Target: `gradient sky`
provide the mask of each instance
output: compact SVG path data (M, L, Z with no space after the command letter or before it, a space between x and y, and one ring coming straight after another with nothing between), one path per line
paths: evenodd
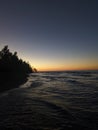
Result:
M98 0L0 0L0 51L4 45L8 45L11 51L17 51L19 57L27 61L33 66L40 70L71 70L76 69L74 70L81 69L98 69Z

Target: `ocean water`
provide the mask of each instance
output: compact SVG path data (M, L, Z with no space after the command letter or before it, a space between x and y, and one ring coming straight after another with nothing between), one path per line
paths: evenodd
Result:
M33 73L28 76L28 81L24 84L19 87L19 88L8 91L0 95L0 129L20 130L24 129L33 130L74 130L72 129L79 130L98 130L98 71L67 71L63 72L51 72L37 73Z

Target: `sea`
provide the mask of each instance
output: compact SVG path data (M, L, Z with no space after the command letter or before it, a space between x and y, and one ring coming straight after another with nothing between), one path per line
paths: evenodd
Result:
M21 85L17 88L7 91L1 94L0 95L0 130L6 130L4 129L15 130L26 130L24 129L31 130L98 130L98 71L64 71L58 72L54 71L56 72L46 72L32 73L28 75L28 79L26 83Z

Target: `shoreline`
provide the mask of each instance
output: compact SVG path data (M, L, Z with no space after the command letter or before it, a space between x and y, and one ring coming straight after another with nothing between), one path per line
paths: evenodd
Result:
M0 93L2 93L12 89L17 88L21 85L25 83L28 79L26 78L28 78L28 74L19 72L0 72Z

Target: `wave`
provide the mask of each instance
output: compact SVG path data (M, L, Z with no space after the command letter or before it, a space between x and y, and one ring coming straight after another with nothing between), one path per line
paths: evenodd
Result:
M50 72L42 73L30 74L28 78L28 81L17 89L15 89L6 93L2 96L0 96L0 129L4 129L6 128L13 129L15 128L20 129L24 129L26 128L32 130L74 130L72 129L79 130L97 130L98 128L98 102L97 104L98 98L98 80L97 82L98 73L96 72L85 72L81 71L77 72L73 71L71 72Z

